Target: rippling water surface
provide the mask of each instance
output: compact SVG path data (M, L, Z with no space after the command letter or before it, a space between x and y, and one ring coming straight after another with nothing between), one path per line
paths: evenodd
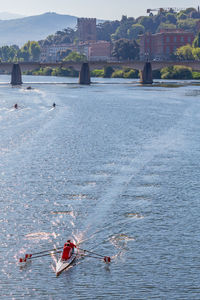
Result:
M143 87L132 81L94 79L95 83L90 86L79 86L76 79L71 79L40 77L23 77L25 84L20 88L12 88L4 82L9 82L10 78L6 76L0 76L0 189L0 299L7 299L193 299L200 299L200 265L199 261L200 195L199 187L200 173L200 86L183 83L168 85L156 84L151 87ZM75 266L64 272L57 279L54 270L56 257L45 257L33 260L21 269L17 260L26 253L32 253L62 246L69 236L83 248L105 255L111 256L112 262L110 266L105 265L103 261L90 258L79 259ZM19 106L18 111L12 108L16 102ZM26 90L27 85L31 85L34 89ZM51 108L54 101L57 105L55 109Z

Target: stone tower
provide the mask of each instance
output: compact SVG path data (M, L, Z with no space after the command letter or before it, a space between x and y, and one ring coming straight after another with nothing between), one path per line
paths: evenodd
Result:
M79 37L79 41L85 42L86 41L96 41L96 18L78 18L77 21L78 31Z

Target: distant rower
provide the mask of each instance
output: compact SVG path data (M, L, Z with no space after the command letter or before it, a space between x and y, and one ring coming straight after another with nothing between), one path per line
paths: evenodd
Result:
M15 104L14 107L16 109L18 109L18 104Z
M52 106L55 107L56 107L55 101Z

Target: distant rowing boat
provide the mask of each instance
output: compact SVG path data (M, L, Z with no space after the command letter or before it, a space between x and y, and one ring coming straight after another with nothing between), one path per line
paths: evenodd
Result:
M62 258L60 258L56 264L56 276L58 276L65 270L70 266L72 265L72 264L75 260L77 256L78 252L79 251L75 248L74 247L74 251L70 258L67 260L62 260Z

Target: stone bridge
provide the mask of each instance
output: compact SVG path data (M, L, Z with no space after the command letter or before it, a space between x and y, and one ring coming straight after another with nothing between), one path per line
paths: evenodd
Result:
M153 84L152 70L163 69L161 68L177 65L185 66L190 67L195 71L200 71L200 61L154 61L150 62L142 61L102 61L84 62L86 63L78 62L57 62L53 63L49 62L23 62L15 64L11 63L0 63L0 71L5 71L11 74L11 85L17 85L22 84L22 77L21 73L25 71L35 70L35 69L48 67L53 68L61 67L66 68L73 68L79 72L79 84L90 84L90 71L96 69L101 69L110 66L116 69L129 68L136 69L141 71L141 75L140 82L143 84Z

